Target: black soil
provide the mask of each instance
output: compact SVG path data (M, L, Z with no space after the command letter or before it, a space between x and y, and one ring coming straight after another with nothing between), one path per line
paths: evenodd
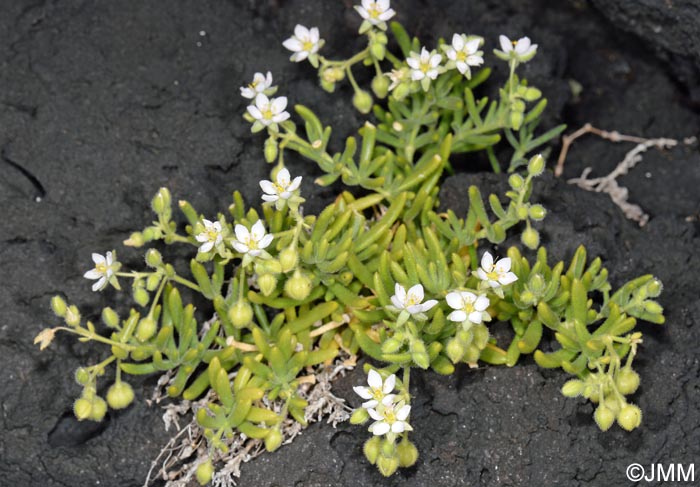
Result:
M43 353L31 341L44 326L57 323L49 311L49 297L62 292L92 319L107 303L126 308L127 300L111 291L95 295L81 274L91 266L90 252L117 249L126 265L140 266L140 255L119 245L129 232L150 223L149 200L159 186L168 186L176 198L185 198L209 216L229 205L231 190L240 189L249 202L259 202L258 181L268 174L261 152L262 141L241 118L246 104L237 91L255 72L270 69L292 103L307 103L335 128L338 142L363 122L350 106L347 86L331 97L320 90L310 66L290 64L281 43L297 23L320 26L328 54L347 55L362 45L355 35L359 22L350 1L177 1L64 2L24 0L2 3L0 19L0 201L3 211L0 227L0 371L0 486L141 486L151 462L168 439L157 407L146 406L155 379L136 382L138 403L99 425L74 421L70 407L79 390L71 375L79 365L98 361L102 352L62 335ZM591 165L596 176L609 172L631 146L610 144L591 137L580 140L571 151L562 181L545 175L533 196L551 211L540 227L552 257L569 259L580 242L605 261L615 286L639 274L653 273L663 280L667 325L640 324L646 337L637 362L643 385L633 398L645 412L643 427L629 434L616 427L602 434L592 421L592 405L560 396L564 372L539 370L528 358L515 368L459 368L452 377L416 373L412 421L421 455L417 465L386 480L366 464L360 449L368 434L362 427L314 425L292 444L244 466L240 485L567 485L628 485L624 470L629 463L691 463L700 458L700 368L696 348L700 340L700 262L696 252L700 239L700 156L696 145L646 154L642 163L620 181L652 218L644 229L627 220L605 195L584 192L564 182ZM510 0L467 2L394 1L399 20L429 44L456 31L482 34L493 48L499 34L528 35L540 45L539 54L521 72L550 99L545 125L565 122L573 129L586 122L633 135L682 138L699 134L700 121L692 109L690 78L669 67L670 52L684 36L683 23L664 23L657 49L636 37L623 10L606 11L608 2L594 2L602 12L582 1L547 2ZM471 172L446 179L441 197L443 206L464 209L464 188L475 181L484 190L503 188L504 177ZM294 174L303 174L308 211L317 211L336 191L319 189L311 183L319 171L309 163L295 159L288 161ZM335 393L357 406L351 386L363 380L359 369L337 383ZM674 19L673 2L641 2L652 12ZM572 79L584 88L578 97L571 95ZM503 76L505 65L496 63L496 76Z

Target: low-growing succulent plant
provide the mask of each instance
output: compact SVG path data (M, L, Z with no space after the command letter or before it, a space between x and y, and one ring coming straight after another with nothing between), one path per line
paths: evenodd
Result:
M639 386L639 377L631 367L643 337L634 329L637 319L663 324L663 311L656 299L662 284L652 276L637 277L613 293L600 257L589 262L582 246L568 264L550 265L534 224L546 217L545 208L530 202L534 180L545 170L545 159L535 151L561 133L563 126L535 135L545 102L540 91L516 75L516 67L534 58L537 48L526 36L514 43L502 35L496 56L508 63L509 76L495 99L477 94L492 70L483 66L484 38L459 33L430 51L393 21L390 27L401 54L393 54L388 48L387 23L394 15L388 0L364 1L356 7L363 20L359 31L368 38L367 47L347 60L335 61L322 57L319 29L299 26L284 44L297 62L307 60L318 70L321 86L329 92L346 77L354 89L354 107L373 116L337 153L331 149L331 130L307 107L296 105L297 123L287 111L287 97L276 97L271 73L258 73L241 94L252 101L245 116L255 132L266 132L264 159L274 164L269 181L261 181L263 209L248 208L237 191L227 212L207 219L184 200L176 203L186 222L183 228L173 218L170 192L162 187L152 201L155 221L123 242L137 248L156 242L192 246L189 274L184 276L153 247L145 251L146 270L124 270L114 251L93 255L94 268L85 273L95 292L130 280L135 307L120 314L108 306L102 312L105 334L57 295L50 304L66 325L43 330L35 340L45 349L59 329L107 346L109 354L101 363L80 368L75 377L84 390L73 406L79 420L102 420L108 408L127 408L135 394L122 376L171 372L166 393L192 401L213 390L212 400L195 413L211 449L226 451L235 434L262 439L269 452L283 444L282 424L290 418L305 425L307 401L298 394L301 383L314 365L331 362L340 350L367 355L368 385L354 388L364 402L351 416L353 424L371 422L363 453L385 476L417 462L418 451L409 438L412 433L410 375L412 367L450 375L458 363L514 366L522 354L531 354L542 368L561 368L574 377L561 388L566 397L582 396L597 404L594 420L605 431L616 421L627 431L640 425L641 411L626 399ZM455 154L484 151L496 173L506 144L511 148L507 193L484 196L476 185L464 190L470 206L465 214L438 211L438 190ZM359 192L342 191L319 215L304 215L299 176L293 177L283 163L288 150L315 162L325 174L315 181L324 186L340 181ZM502 244L508 233L518 232L530 258L511 246L502 258L492 256L489 244ZM212 316L202 316L180 293L185 288L211 301ZM498 343L488 330L492 321L510 322L514 335L509 344ZM361 63L376 71L369 92L358 86L351 69ZM104 400L97 393L96 381L113 364L117 375ZM215 469L211 461L200 461L195 476L203 484L210 481ZM547 329L554 342L541 345Z

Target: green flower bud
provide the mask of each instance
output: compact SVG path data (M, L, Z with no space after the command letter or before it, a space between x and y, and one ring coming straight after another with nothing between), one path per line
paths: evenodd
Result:
M647 288L647 292L650 297L658 297L660 294L662 290L662 284L659 280L655 279L654 279L648 283L646 287Z
M642 413L641 409L637 406L633 404L627 404L623 406L617 416L617 421L620 426L627 431L631 431L636 428L641 424L642 418Z
M430 359L423 341L418 339L419 340L413 340L410 345L411 353L413 362L418 366L423 369L427 369L430 364Z
M370 47L370 52L373 57L380 61L384 59L386 52L386 47L384 43L378 42L373 42Z
M128 239L122 243L127 246L138 248L144 245L145 241L144 236L141 232L133 232Z
M373 79L371 85L372 90L377 97L378 98L382 99L386 97L388 93L390 82L387 76L381 74L377 74Z
M369 113L371 110L373 102L372 97L367 91L363 90L358 90L353 97L353 103L355 107L360 113L365 114Z
M659 315L663 313L663 307L657 302L652 300L648 300L644 302L644 310L651 314L655 314Z
M152 201L151 205L154 212L160 215L170 209L171 201L171 196L168 188L162 187L155 196Z
M516 190L520 189L523 185L524 183L524 179L518 174L513 174L509 177L508 182L512 189Z
M523 220L527 219L529 212L528 213L528 208L524 206L519 206L518 208L517 206L516 214L519 220Z
M399 464L398 458L394 457L388 457L380 456L377 461L377 465L380 472L383 476L388 477L395 473L398 468Z
M545 290L546 284L544 277L539 273L535 273L529 277L528 286L534 293L540 293Z
M84 386L85 385L90 381L90 375L87 369L83 367L78 367L80 368L76 369L75 375L75 379L77 383Z
M329 93L333 93L336 85L335 82L331 82L327 81L322 78L320 82L320 84L323 90Z
M78 398L74 403L73 409L76 417L79 421L87 420L90 416L92 411L92 403L90 400L83 398Z
M289 246L284 249L280 252L278 257L282 272L285 273L295 269L297 266L299 258L299 253L296 246Z
M116 345L114 345L110 348L112 353L116 358L120 360L124 360L128 358L129 354L129 352L120 346Z
M259 276L257 280L258 286L264 296L270 296L275 290L277 286L277 278L273 274L267 273Z
M70 305L67 309L64 317L66 324L70 326L75 327L79 325L81 320L81 316L79 310L75 305Z
M569 398L577 397L582 394L584 388L584 384L581 380L575 379L571 379L564 384L561 390L562 394L566 397L571 397Z
M146 316L140 320L137 326L135 334L136 337L139 341L144 342L148 340L156 333L157 329L157 325L154 319L150 316Z
M462 345L460 340L453 338L448 343L446 348L446 352L449 358L453 363L457 363L462 360L465 351Z
M362 407L355 410L352 414L350 418L350 423L354 425L363 424L369 419L369 415L367 411L364 407Z
M543 206L539 204L535 204L530 207L529 211L529 215L533 220L538 221L543 220L546 215L546 210Z
M52 309L56 316L61 317L65 317L67 310L67 306L65 301L59 296L54 296L51 300L50 304Z
M530 160L527 168L530 175L535 177L541 175L544 170L545 166L545 160L541 154L537 154L532 158Z
M98 396L95 396L92 401L92 408L90 414L89 419L93 421L101 421L104 417L107 411L107 404L104 399Z
M524 118L523 113L522 111L511 111L510 114L510 125L513 130L519 130L522 124Z
M602 431L607 431L611 427L615 420L615 414L607 407L603 404L600 404L596 409L594 415L594 419L598 426Z
M235 327L240 329L250 324L253 319L253 310L251 306L247 301L243 300L244 301L238 301L229 309L228 314L229 319L234 326Z
M285 284L284 289L286 295L293 299L301 301L307 298L311 292L312 288L312 282L306 275L297 269L294 273L291 278L289 278Z
M276 158L278 154L278 146L276 138L271 136L264 142L264 155L265 159L268 163L272 163Z
M540 241L539 233L537 230L531 227L527 227L523 232L521 238L523 244L527 247L531 249L536 249L539 245L539 239Z
M157 249L152 248L147 251L145 258L146 262L149 267L156 268L163 264L161 253Z
M401 347L403 343L395 338L388 338L382 345L382 352L388 354L394 353L398 351Z
M404 468L413 466L416 462L418 458L418 451L414 444L405 437L397 446L396 450L398 455L399 465Z
M159 273L155 273L150 275L149 275L147 279L146 280L146 289L151 292L156 290L160 284L162 279L162 277Z
M280 447L283 439L281 433L278 429L271 429L264 440L266 451L270 452L274 451Z
M146 241L151 241L160 237L160 230L156 227L148 227L143 231L142 236L145 242Z
M635 371L630 368L623 368L618 372L616 379L616 385L620 393L626 395L633 394L638 388L640 384L640 377Z
M195 476L200 485L205 485L209 483L212 479L214 472L214 467L210 459L202 463L197 467Z
M397 101L401 101L405 98L410 94L410 86L407 82L402 82L393 90L392 95Z
M471 344L466 350L463 359L467 363L476 363L480 357L481 351L475 344Z
M111 307L107 307L102 310L101 318L103 322L110 328L117 328L120 321L119 317L115 311Z
M594 403L598 403L600 399L599 388L597 385L586 384L583 390L582 395L587 398Z
M483 350L488 342L490 334L488 328L484 324L480 324L473 327L473 344L477 346L481 350Z
M526 101L530 102L535 101L541 98L542 94L540 90L534 87L529 87L524 90L524 97Z
M132 359L136 361L142 361L152 356L152 352L150 352L146 349L143 348L132 350L130 354Z
M119 381L114 383L109 389L106 396L108 405L114 409L123 409L129 406L134 401L134 392L132 388L128 383Z
M366 441L363 447L363 451L366 457L371 464L375 464L379 455L380 451L381 438L377 436L373 436L373 437Z
M395 452L395 446L394 442L386 438L382 440L381 448L381 452L382 456L386 457L390 457L394 456Z
M520 298L522 302L529 304L533 304L536 302L536 298L534 294L530 291L526 290L521 293Z
M471 329L467 330L461 329L456 333L456 338L461 342L463 346L467 346L471 344L473 340L473 333Z
M150 297L148 293L144 288L140 287L133 288L133 297L136 303L143 307L147 306L150 300Z
M617 415L617 414L620 410L621 406L619 400L612 396L608 396L603 400L602 405L603 405L609 409L613 414Z

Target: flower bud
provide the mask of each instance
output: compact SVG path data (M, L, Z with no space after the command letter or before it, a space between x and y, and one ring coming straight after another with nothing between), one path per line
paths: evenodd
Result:
M51 307L56 316L61 317L65 317L67 310L67 306L65 301L59 296L54 296L51 300Z
M370 46L370 52L373 57L380 61L384 59L386 52L386 47L384 43L378 42L372 42Z
M603 404L600 404L596 409L594 415L594 419L598 426L602 431L607 431L612 425L615 420L615 414L607 407Z
M381 438L378 436L374 436L366 441L363 447L363 451L366 457L371 464L375 464L379 455L380 451Z
M526 101L531 102L537 100L541 98L542 94L540 90L534 87L529 87L525 89L524 93L524 97Z
M155 291L158 287L160 284L162 279L162 275L158 273L154 273L154 274L149 275L147 279L146 280L146 289L149 291Z
M390 82L386 76L381 74L377 74L372 80L371 85L372 90L377 97L381 99L385 98L387 95Z
M528 208L524 206L518 206L516 210L516 214L519 220L523 220L527 219L529 212L528 213Z
M631 431L636 428L641 424L642 418L642 413L641 409L637 406L633 404L627 404L623 406L617 416L617 421L620 426L627 431Z
M516 190L520 189L523 185L524 183L524 179L518 174L513 174L509 177L508 182L512 189Z
M471 344L473 340L473 333L471 329L467 330L461 329L456 333L456 338L461 342L463 346L467 346Z
M149 267L154 268L158 267L163 263L161 254L157 249L152 248L147 251L145 258L146 263Z
M658 297L660 294L662 290L662 284L658 279L654 279L648 283L646 287L648 295L653 298L654 297Z
M323 90L329 93L333 93L335 90L335 82L331 82L327 81L322 78L320 82L320 84Z
M485 348L487 343L490 335L487 327L483 323L473 327L473 338L472 342L477 346L477 348L481 349Z
M197 467L195 476L200 485L205 485L209 483L212 479L214 472L214 468L211 460L206 460L208 461L202 463Z
M138 248L144 245L145 241L144 236L141 232L133 232L128 239L124 241L124 245L133 247Z
M277 286L277 278L273 274L267 273L259 276L257 280L258 286L264 296L270 296L275 290Z
M355 107L360 113L365 114L369 113L371 110L373 102L372 97L367 91L363 90L357 90L353 98L353 103Z
M529 211L529 215L533 220L538 221L543 220L546 215L546 210L543 206L539 204L535 204L530 207Z
M410 91L410 86L407 82L403 82L396 86L392 92L392 96L398 101L401 101L409 95Z
M147 316L142 319L139 322L136 329L135 334L136 337L139 341L144 342L151 338L155 334L157 329L157 325L154 319L149 316Z
M377 465L380 472L383 476L388 477L395 473L399 466L399 462L398 458L394 457L390 457L380 456L377 461Z
M169 190L166 187L160 188L158 192L153 199L151 205L154 212L160 215L170 209L171 202L171 198Z
M513 130L519 130L522 124L524 117L523 112L519 111L511 111L510 114L510 125Z
M268 163L272 163L276 158L278 154L278 146L276 138L271 136L264 142L264 155L265 159Z
M618 389L621 394L626 395L632 394L636 391L639 386L640 382L640 377L635 371L630 368L623 368L618 372L616 379L616 385Z
M238 301L229 309L228 314L229 319L234 326L235 327L240 329L250 324L253 319L253 310L250 304L247 301L243 300L242 301Z
M564 396L569 398L578 397L582 393L584 388L584 384L581 380L575 379L571 379L565 383L562 387L561 391Z
M98 396L94 396L92 403L92 408L90 414L89 419L93 421L101 421L104 417L107 411L107 404L104 399Z
M299 258L299 252L295 246L289 246L284 249L280 252L278 257L282 272L285 273L295 269L297 266Z
M116 312L110 307L105 307L102 311L101 317L103 322L110 328L117 328L119 324L120 319Z
M72 305L67 308L64 318L67 325L74 327L79 325L81 320L81 316L79 310L75 305Z
M541 175L544 170L545 166L545 160L541 154L537 154L532 158L530 160L527 167L528 173L532 176L537 176Z
M75 375L75 379L77 383L84 386L85 385L90 381L90 375L87 369L83 367L78 367L80 368L76 369Z
M125 382L120 381L114 383L109 389L106 396L108 405L114 409L122 409L127 407L134 401L134 392L131 386Z
M521 240L525 246L531 249L536 249L539 245L540 238L539 236L539 232L535 229L531 227L527 227L523 232L521 236Z
M83 398L78 398L74 403L73 409L76 417L80 422L87 419L90 417L92 409L92 403L90 400Z
M277 429L271 429L264 440L266 450L269 452L275 451L277 449L281 446L283 438L279 430Z
M463 359L467 363L476 363L481 355L481 351L475 344L471 344L466 350Z
M606 407L615 415L619 412L621 407L620 403L621 401L611 395L612 396L606 396L602 403Z
M145 289L141 287L133 288L133 297L137 304L144 308L149 302L150 298L148 293Z
M362 407L355 410L352 414L350 418L350 423L354 425L363 424L369 419L369 415L367 411L364 407Z
M652 300L648 300L644 302L644 307L645 311L651 314L655 314L659 315L663 313L663 307L657 302Z
M289 278L285 284L284 289L286 295L293 299L301 301L308 297L312 289L312 282L306 275L297 269L294 273L291 278Z
M387 457L392 457L395 453L395 446L394 442L389 440L385 438L382 442L381 447L381 452L382 456Z
M399 465L404 468L413 466L416 462L418 458L418 451L414 444L405 437L397 446L396 450L398 455Z

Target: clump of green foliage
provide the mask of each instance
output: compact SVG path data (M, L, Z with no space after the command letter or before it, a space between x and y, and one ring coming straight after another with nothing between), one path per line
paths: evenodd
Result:
M135 395L122 376L173 372L166 392L174 398L197 399L213 388L213 400L195 414L212 449L227 450L227 439L239 433L262 439L270 452L283 443L282 423L289 417L305 425L306 400L299 396L300 377L317 364L330 363L341 350L371 357L369 388L355 388L368 402L352 414L354 424L374 419L364 452L385 476L417 461L418 452L410 440L410 372L413 367L450 375L459 363L515 366L521 354L532 354L542 368L560 368L575 377L562 386L564 396L583 396L598 404L594 420L606 431L615 420L628 431L641 424L641 411L624 398L636 391L640 378L631 368L642 334L634 330L637 319L663 324L663 308L653 299L661 293L661 283L650 275L635 279L613 292L599 257L590 261L581 246L568 264L550 265L534 224L545 217L545 208L530 202L534 181L545 169L544 157L532 153L562 132L561 126L537 136L536 130L546 103L538 90L516 75L516 66L533 58L534 50L503 47L495 53L509 64L509 77L495 100L479 94L492 69L462 70L456 62L432 66L427 49L427 68L420 63L421 44L396 23L390 25L401 54L389 52L385 21L362 25L369 46L346 61L329 61L315 52L305 58L318 68L322 87L331 92L346 77L355 89L354 104L361 112L375 115L335 153L331 148L331 132L307 106L294 107L301 123L293 122L285 111L286 99L268 99L275 87L250 85L255 98L247 116L255 131L266 131L265 159L274 165L272 181L260 183L267 196L261 210L247 207L237 191L228 210L209 221L184 200L177 204L186 222L183 227L173 220L171 194L163 187L152 201L155 222L124 242L136 248L159 242L196 248L189 275L180 275L154 247L146 251L146 270L123 271L114 253L93 256L95 267L85 277L99 280L92 289L120 288L119 279L130 279L135 306L121 315L109 307L102 311L105 333L59 296L52 299L52 308L66 325L45 330L36 338L44 349L58 329L107 346L108 356L100 363L78 369L75 377L84 390L74 406L78 420L102 420L108 407L127 408ZM510 146L509 191L484 197L476 185L464 191L470 207L465 215L438 212L438 189L456 154L485 151L496 173L502 170L497 156ZM316 163L325 174L315 182L327 186L338 180L358 193L344 191L318 215L304 215L299 185L284 167L284 154L290 150ZM509 232L519 232L529 258L512 246L505 258L495 262L478 249L503 242ZM378 103L355 82L351 69L360 62L377 71L371 86ZM511 323L514 336L509 344L498 344L486 326L491 319ZM182 302L182 287L199 294L211 302L212 316L202 316L191 303ZM116 380L103 400L97 393L96 381L110 365L116 366ZM545 331L550 329L557 345L547 352L539 348ZM197 471L201 483L210 481L214 469L206 462ZM462 36L464 41L480 48L483 38ZM426 76L412 74L416 63ZM390 64L391 73L382 72L382 63ZM440 48L447 53L450 45L440 40ZM281 410L269 406L281 400Z

